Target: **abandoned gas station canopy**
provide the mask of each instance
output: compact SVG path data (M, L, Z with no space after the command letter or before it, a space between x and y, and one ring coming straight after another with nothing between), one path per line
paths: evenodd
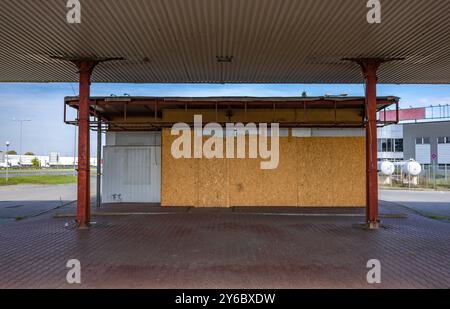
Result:
M105 62L96 67L92 77L93 82L155 82L267 83L361 83L361 73L358 66L344 59L359 58L398 59L382 65L378 73L378 83L450 83L450 0L423 1L419 0L382 0L381 24L369 24L366 19L368 1L356 0L324 1L312 0L244 0L222 1L218 0L124 1L117 0L81 1L81 24L69 24L66 19L68 1L60 0L36 1L32 0L12 1L0 1L0 82L78 82L78 75L72 64L61 59L86 58L120 58L124 60Z
M263 115L256 111L255 121L275 120L292 129L298 126L326 126L334 128L335 141L317 152L328 152L338 149L330 158L349 158L358 148L358 164L353 169L359 176L349 178L348 183L338 180L342 188L353 188L358 184L358 193L335 190L301 195L315 197L326 196L334 198L333 205L366 205L366 227L373 229L379 228L377 177L377 128L381 119L376 112L399 100L395 97L377 98L377 83L450 83L450 0L425 1L419 0L382 0L381 23L368 23L368 1L358 0L321 1L317 0L213 0L127 1L123 0L79 1L47 0L0 1L0 82L79 82L79 96L65 102L77 108L78 142L77 222L80 229L90 226L90 114L95 116L99 133L104 121L115 131L137 129L128 122L149 124L150 119L138 119L152 117L151 125L173 123L202 104L201 112L213 120L232 121L233 117L248 120L247 108L251 99L258 109L272 108ZM159 99L143 98L118 98L122 102L111 102L111 98L90 98L90 82L207 83L358 83L365 80L365 96L360 98L293 98L239 99L240 110L230 107L237 102L209 102L196 98L187 104L186 98L164 103L163 110ZM341 124L365 127L365 139L355 132L354 142L338 139ZM168 188L169 196L179 196L178 186L171 188L162 184L193 178L176 172L162 180L161 188ZM286 157L300 157L302 162L313 162L315 147L309 147L292 155L293 147L287 147ZM275 200L254 200L251 205L272 204L299 205L298 194L294 194L291 202L280 203L279 196L275 191ZM161 158L171 158L163 149L169 149L166 136L168 131L163 124L157 133L163 142ZM81 5L79 24L67 17L75 2ZM287 175L298 168L288 168L263 179L290 179ZM310 178L301 177L301 185L310 183L309 193L318 187ZM325 110L313 118L315 106ZM268 196L269 189L265 189L254 196ZM176 205L173 201L164 200L161 205ZM320 201L320 206L331 205L329 201ZM101 149L101 133L96 138ZM272 183L266 182L268 188L275 188ZM336 176L345 174L334 169ZM182 168L183 174L191 168ZM160 165L173 167L173 163ZM244 205L241 199L235 204ZM299 108L304 108L299 118ZM113 162L106 157L106 164ZM198 205L188 202L187 206ZM253 171L245 174L256 175Z

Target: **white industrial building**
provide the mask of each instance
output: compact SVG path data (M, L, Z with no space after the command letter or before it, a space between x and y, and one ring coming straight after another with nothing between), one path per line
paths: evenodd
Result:
M422 165L436 165L441 169L445 168L450 169L450 120L443 122L426 122L402 124L389 126L383 128L379 128L378 151L378 156L379 160L400 161L414 159Z
M44 156L40 155L6 155L3 151L0 155L0 167L6 167L6 161L8 161L8 165L13 168L18 167L31 167L33 159L38 158L41 168L58 167L70 167L77 166L78 162L78 157L65 157L61 156L57 153L53 153ZM97 166L97 158L90 158L90 166Z

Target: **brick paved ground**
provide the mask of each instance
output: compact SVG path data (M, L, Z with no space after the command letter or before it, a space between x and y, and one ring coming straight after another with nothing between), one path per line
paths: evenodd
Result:
M382 203L382 213L392 215L383 217L383 228L377 231L362 230L357 223L362 221L361 210L341 210L342 216L326 216L330 211L318 209L312 210L289 210L296 215L269 214L275 209L266 208L260 209L264 214L255 213L254 209L237 209L225 211L189 209L163 209L138 205L109 206L101 211L115 213L137 211L150 213L145 215L108 216L102 215L94 216L95 225L89 230L76 230L71 222L72 218L54 218L52 214L0 226L0 288L72 288L65 281L67 260L75 258L81 260L82 274L82 288L102 287L147 288L334 288L371 288L366 282L366 263L369 259L378 258L382 264L382 288L450 288L450 223L429 219L393 204ZM407 218L395 217L395 213L407 214ZM320 214L320 216L306 216L306 214Z

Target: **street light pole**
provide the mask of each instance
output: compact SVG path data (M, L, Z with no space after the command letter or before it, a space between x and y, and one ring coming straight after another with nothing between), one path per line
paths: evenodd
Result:
M29 119L15 119L15 118L12 120L20 123L20 132L19 149L19 161L20 169L22 166L21 156L22 154L22 142L23 122L28 122L32 121Z
M6 184L8 181L8 167L9 169L8 155L10 142L8 140L6 143L6 155L5 153L6 157Z

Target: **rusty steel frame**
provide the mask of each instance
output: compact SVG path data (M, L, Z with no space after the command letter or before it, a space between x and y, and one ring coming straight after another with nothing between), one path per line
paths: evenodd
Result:
M399 101L395 102L396 108L396 120L392 121L386 120L387 106L385 107L380 111L379 110L380 116L378 120L378 125L387 126L385 125L398 124L400 121L400 114ZM383 117L385 119L382 119L382 115Z
M54 57L62 60L71 62L77 67L79 76L79 97L77 117L76 122L78 126L78 157L77 180L77 207L76 222L79 229L85 229L89 227L91 214L90 209L90 131L92 124L90 119L91 115L98 117L96 110L92 110L91 105L90 94L91 78L94 68L100 63L108 61L123 60L123 58L90 58ZM64 119L67 117L66 109L64 109ZM101 128L100 124L97 128Z
M285 108L294 109L296 114L298 107L302 108L304 112L304 120L295 122L280 122L280 127L288 127L299 128L303 127L320 128L330 128L334 127L345 128L365 127L367 122L366 117L362 116L362 122L343 122L337 121L337 116L338 110L350 107L340 107L337 100L324 99L322 100L300 101L277 102L271 101L262 101L242 102L238 101L230 102L222 102L204 101L196 102L192 105L203 106L211 105L217 112L220 102L228 108L232 107L239 107L245 111L245 117L246 119L249 106L260 104L271 106L275 115L278 105L283 105L281 109ZM145 106L154 114L153 118L157 121L158 112L163 106L180 105L180 102L174 101L167 101L156 99L149 101L132 101L128 97L125 103L122 99L115 99L114 97L109 101L90 100L90 112L96 119L100 119L102 124L102 130L106 131L111 130L134 131L147 131L158 130L172 126L174 122L139 122L127 121L127 109L124 107L123 116L123 121L111 121L96 111L95 106L118 104L123 106L138 105ZM325 102L331 103L334 111L334 120L325 122L316 122L308 121L308 109L323 108L323 106L316 106ZM73 125L78 125L77 120L73 121L67 120L66 115L66 108L69 106L77 109L79 106L72 101L64 103L64 122ZM396 121L378 121L376 126L381 126L398 123L398 116ZM388 101L384 101L379 104L377 100L377 112L388 107ZM92 129L97 131L97 120L92 120L90 123ZM348 105L358 105L361 103L356 101L343 101ZM184 109L188 111L188 103L183 103ZM398 100L394 102L396 104L397 114L399 109ZM292 104L297 105L292 108ZM244 123L248 121L244 118Z
M79 132L78 137L78 154L77 185L77 224L79 228L87 228L90 224L90 93L91 75L95 66L99 63L96 61L74 61L79 71L79 93L78 128Z
M289 101L285 102L263 101L241 102L193 102L193 106L206 106L212 104L217 113L219 104L223 103L229 110L234 109L238 106L245 110L245 119L250 105L272 105L275 118L278 105L282 105L282 108L293 108L296 114L298 108L304 109L304 121L290 122L281 122L279 127L299 128L303 127L316 128L327 128L331 127L342 128L366 128L366 164L367 170L366 185L367 189L366 222L369 228L377 229L379 225L377 175L378 171L377 164L377 127L399 122L399 100L379 102L376 95L377 70L381 62L377 61L363 61L359 63L362 70L366 87L364 111L361 121L349 122L337 122L337 113L339 109L352 108L352 105L360 106L361 101L345 101L346 106L339 107L338 100L327 99L307 101ZM89 226L90 217L89 170L89 129L100 131L156 131L166 127L171 127L173 122L127 122L127 106L135 104L147 107L150 112L154 112L154 119L157 121L159 108L172 105L183 105L185 110L189 110L187 102L170 102L158 99L150 101L133 101L129 98L125 101L120 98L102 101L89 99L90 85L90 77L93 69L97 63L91 62L81 62L77 64L80 72L80 95L76 104L72 101L64 103L64 122L70 124L79 126L79 156L77 221L80 228ZM317 105L326 101L331 104L334 111L334 121L320 122L308 121L308 109L325 108ZM97 112L96 106L116 103L124 104L123 121L111 121L105 116ZM396 106L396 121L389 121L377 119L377 113L393 104ZM73 121L67 120L67 105L78 109L78 119ZM96 120L90 120L91 115ZM187 124L193 126L193 122ZM149 108L153 104L153 109Z
M379 219L378 200L378 164L377 133L377 71L381 63L380 61L374 60L366 60L359 63L361 67L365 83L366 107L366 167L367 171L366 180L366 224L369 229L378 229L380 221Z

